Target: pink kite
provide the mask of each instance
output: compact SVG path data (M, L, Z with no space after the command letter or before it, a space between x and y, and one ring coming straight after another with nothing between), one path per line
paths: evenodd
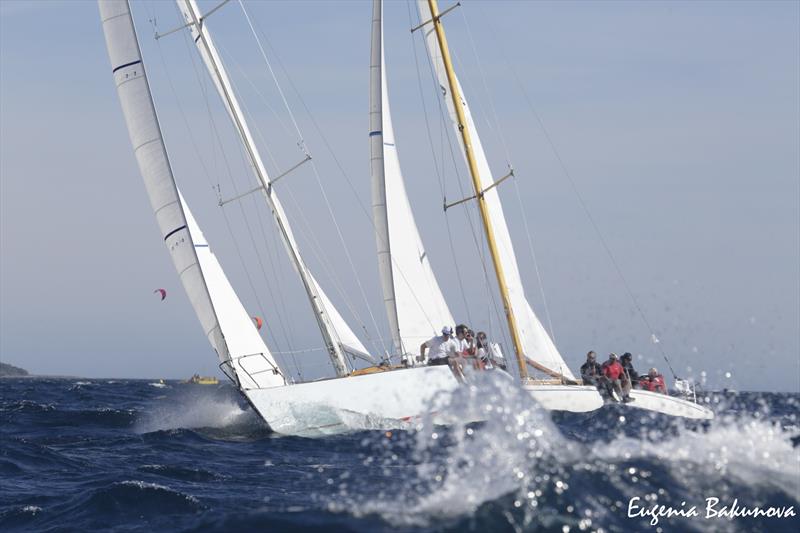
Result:
M154 294L160 293L161 297L161 301L163 301L165 299L166 295L166 290L162 288L160 288L153 291Z

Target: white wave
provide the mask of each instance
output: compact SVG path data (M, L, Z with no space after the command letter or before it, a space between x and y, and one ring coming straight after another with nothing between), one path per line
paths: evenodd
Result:
M113 484L120 486L133 486L143 491L150 490L171 493L182 497L188 501L194 503L199 503L199 500L193 495L184 493L161 484L136 480L124 480Z
M433 416L427 417L417 425L415 453L418 466L406 493L392 500L405 502L401 507L379 498L359 502L359 514L378 514L394 525L428 525L430 521L471 515L483 504L510 493L531 494L529 500L535 502L535 493L527 489L541 482L536 473L542 473L553 483L561 483L556 477L550 478L550 467L540 468L542 464L551 464L557 455L567 461L576 459L579 446L565 438L552 421L548 412L542 408L521 388L508 385L507 380L494 379L489 372L485 377L477 378L474 383L439 398L436 404L436 419L486 420L479 428L464 424L447 428L433 424ZM330 510L340 511L345 509L333 503ZM455 441L444 447L441 442L444 438ZM438 460L444 454L444 461Z
M415 460L404 488L388 497L343 493L332 499L330 511L378 515L394 526L430 526L442 520L471 517L481 505L507 495L519 514L506 513L511 527L526 530L534 521L547 516L545 526L570 525L583 529L606 522L611 515L624 514L627 500L637 495L651 503L679 505L682 497L695 498L701 506L705 497L747 497L729 492L763 487L776 490L800 502L800 450L792 446L793 433L759 417L719 418L701 430L682 429L671 433L654 428L643 439L620 435L609 441L583 443L566 438L552 421L551 416L520 388L487 381L459 389L438 408L453 416L473 416L476 410L483 410L486 422L479 426L456 426L445 429L433 424L429 416L417 425L414 446ZM549 505L562 494L566 501L579 502L580 510L571 505L542 512L540 505ZM593 488L580 485L590 478ZM640 420L645 426L655 418ZM388 462L383 468L399 465Z
M669 464L672 471L680 479L696 479L699 475L709 479L720 479L730 476L752 486L772 487L785 492L800 503L800 449L794 448L791 440L794 435L791 431L759 418L736 418L726 417L717 421L706 431L701 432L684 430L674 437L657 442L645 441L628 437L620 437L606 445L596 447L593 451L596 457L603 460L620 461L642 458L650 459Z

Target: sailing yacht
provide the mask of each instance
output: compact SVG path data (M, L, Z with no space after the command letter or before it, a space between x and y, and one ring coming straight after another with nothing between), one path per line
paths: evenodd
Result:
M393 427L406 424L429 412L436 399L455 390L460 384L447 366L413 366L419 345L453 319L426 255L403 184L391 121L383 57L382 1L376 0L373 7L370 94L370 138L374 221L381 279L395 355L406 356L407 365L385 365L355 370L352 357L370 358L367 350L330 301L304 261L281 202L269 176L208 27L207 21L194 0L176 0L196 48L241 142L259 187L254 191L262 196L306 294L337 377L302 383L292 383L269 350L229 282L178 189L165 146L145 70L128 0L98 0L112 72L136 157L162 237L207 338L218 355L220 367L271 429L279 433L310 435L332 433L368 427ZM436 1L419 1L427 48L446 96L452 123L461 136L462 150L470 171L507 318L524 388L546 408L582 412L596 409L604 403L594 387L579 385L527 302L501 206L471 115L452 67ZM535 381L527 375L528 362L549 378ZM434 416L434 421L447 422L446 418Z

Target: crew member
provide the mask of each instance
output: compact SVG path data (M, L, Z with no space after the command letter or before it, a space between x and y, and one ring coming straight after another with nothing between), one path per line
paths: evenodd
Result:
M658 371L656 368L650 368L647 376L641 377L639 383L641 388L645 390L667 394L667 390L663 376Z
M638 374L632 364L632 354L629 352L625 352L621 358L620 362L623 369L621 384L623 395L623 400L627 402L635 400L629 396L630 391L635 383L638 383Z
M420 354L417 358L418 361L424 361L426 352L429 348L428 362L428 366L448 365L458 379L463 379L463 375L460 370L456 358L458 354L458 343L451 337L452 329L448 326L444 326L441 331L441 336L436 336L425 342L420 347Z
M601 379L603 375L602 367L596 360L596 353L593 351L588 351L586 358L586 362L580 367L581 375L584 384L597 386L601 384Z
M623 395L621 387L621 377L623 374L623 369L616 354L612 352L609 356L608 360L603 363L602 368L606 382L606 386L610 397L616 401L618 401L611 392L616 392L618 398L623 398Z

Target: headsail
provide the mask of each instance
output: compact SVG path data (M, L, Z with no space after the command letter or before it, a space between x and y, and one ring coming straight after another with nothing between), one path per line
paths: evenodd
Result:
M544 328L536 316L526 298L509 231L507 226L500 199L496 187L485 192L484 197L494 231L494 236L504 272L510 303L517 325L525 355L541 365L570 379L575 378ZM458 130L458 121L451 97L449 96L447 75L434 29L431 24L421 27L425 35L426 48L436 73L438 83L444 94L449 116L454 127ZM472 143L472 151L475 157L483 188L488 189L494 182L476 127L460 84L456 77L456 84L461 95L466 124ZM428 21L432 19L428 0L417 0L421 21ZM461 145L463 156L465 148Z
M264 388L285 385L286 382L277 363L262 339L252 319L245 309L228 280L188 207L183 197L179 194L182 208L185 214L189 231L212 304L214 309L230 355L231 363L239 379L242 388Z
M420 344L437 333L442 326L455 323L432 270L417 228L407 195L396 149L388 96L383 47L382 0L373 0L371 64L370 69L370 139L372 186L372 207L378 251L378 258L385 303L396 354L418 353Z
M113 74L136 158L162 235L185 290L207 337L223 364L229 364L239 356L258 351L268 358L273 368L278 369L262 340L253 343L248 331L240 332L238 314L247 315L207 246L188 209L182 204L169 161L146 75L129 6L127 0L99 0L98 4ZM258 382L270 386L285 384L279 373L270 372L271 378L265 376ZM236 366L232 378L242 380L237 371L241 368ZM258 336L250 322L252 333Z

